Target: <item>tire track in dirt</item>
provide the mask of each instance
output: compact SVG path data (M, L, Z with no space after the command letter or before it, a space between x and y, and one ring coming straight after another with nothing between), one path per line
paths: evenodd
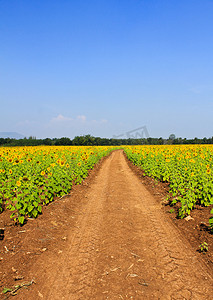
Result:
M90 189L86 194L85 206L79 213L75 226L70 228L68 240L70 245L60 253L50 253L45 261L40 257L30 272L35 277L37 284L32 287L30 293L23 291L18 297L22 299L82 299L166 299L212 299L212 278L204 264L192 250L190 245L162 211L160 205L141 183L137 176L133 174L126 161L122 151L115 151L104 162L95 180Z
M57 258L53 259L50 255L48 262L39 262L40 267L44 263L43 269L46 265L52 266L52 271L48 270L47 271L43 279L39 278L39 283L43 281L41 288L39 290L39 294L43 296L44 299L85 299L83 295L90 295L93 278L95 271L95 259L97 255L96 246L99 234L99 229L103 216L103 203L108 175L110 164L113 159L114 153L108 158L108 163L103 165L97 181L91 188L86 197L88 200L83 209L79 214L75 226L71 231L68 239L70 243L65 253L60 253ZM102 184L100 186L99 182L100 180Z

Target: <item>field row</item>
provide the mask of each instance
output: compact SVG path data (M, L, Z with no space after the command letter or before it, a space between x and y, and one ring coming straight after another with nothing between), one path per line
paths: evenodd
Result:
M109 154L115 148L102 146L96 147L80 147L70 146L60 147L54 146L50 147L46 146L41 146L37 147L22 147L0 148L0 212L4 209L9 209L12 213L11 218L16 222L23 224L27 217L35 217L42 212L42 206L46 205L56 197L61 197L66 194L71 190L73 184L77 184L81 183L83 179L87 177L88 173L101 158Z
M180 146L167 145L163 146L135 146L125 147L124 150L129 160L144 171L144 175L150 176L157 180L164 182L168 182L170 187L170 193L173 205L180 201L179 216L182 218L190 214L190 211L194 208L196 204L206 206L213 204L213 145L192 145Z

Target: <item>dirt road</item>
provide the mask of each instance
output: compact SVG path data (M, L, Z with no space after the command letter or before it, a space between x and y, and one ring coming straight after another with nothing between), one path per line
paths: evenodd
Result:
M45 257L39 256L29 272L36 280L36 284L31 286L29 291L21 290L16 299L47 299L51 300L69 299L73 300L82 299L166 299L213 299L212 278L204 264L192 250L189 244L168 218L162 210L160 205L146 189L129 167L122 151L115 151L103 163L93 183L86 193L85 202L75 219L74 225L70 215L70 226L67 237L66 247L54 253L49 252Z

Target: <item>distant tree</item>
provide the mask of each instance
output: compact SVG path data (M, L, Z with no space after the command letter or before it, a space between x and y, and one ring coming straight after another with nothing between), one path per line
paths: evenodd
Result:
M56 140L55 145L72 145L72 140L71 142L70 138L64 137L61 138Z
M74 136L76 137L72 140L72 144L75 145L84 145L84 137L82 136Z
M54 142L49 138L45 138L43 141L43 144L46 145L53 145Z
M193 139L179 138L175 138L175 134L171 134L168 139L163 139L162 137L158 138L151 138L153 137L145 138L126 138L120 139L110 138L112 139L106 138L94 137L88 134L83 136L77 136L72 140L66 137L49 139L51 138L40 139L36 139L36 137L31 136L28 138L19 139L9 138L0 138L0 146L27 146L50 145L75 145L82 146L103 145L107 146L110 145L114 146L119 145L153 145L174 144L213 144L213 137L208 138L204 137L203 139L199 139L196 137Z
M176 138L175 134L170 134L169 139L170 140L174 140Z
M84 138L84 145L87 146L91 146L95 144L95 138L93 136L89 135L85 135Z
M0 138L0 145L3 145L5 143L5 139L4 138Z
M158 144L161 145L165 144L164 143L164 141L162 137L161 136L158 140Z

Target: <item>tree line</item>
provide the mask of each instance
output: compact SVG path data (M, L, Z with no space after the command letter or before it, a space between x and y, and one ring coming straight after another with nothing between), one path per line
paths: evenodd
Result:
M195 144L213 144L213 137L209 138L205 137L201 139L195 137L194 139L178 138L172 135L167 139L161 138L163 137L158 138L154 138L150 137L146 138L132 138L122 139L108 138L94 137L90 135L85 135L81 136L76 136L73 140L67 137L55 138L36 139L36 137L32 137L20 139L6 138L0 138L0 146L31 146L50 145L50 146L54 145L58 146L62 145L67 146L65 145L86 146L108 146L113 145L111 146L122 145L167 145Z

